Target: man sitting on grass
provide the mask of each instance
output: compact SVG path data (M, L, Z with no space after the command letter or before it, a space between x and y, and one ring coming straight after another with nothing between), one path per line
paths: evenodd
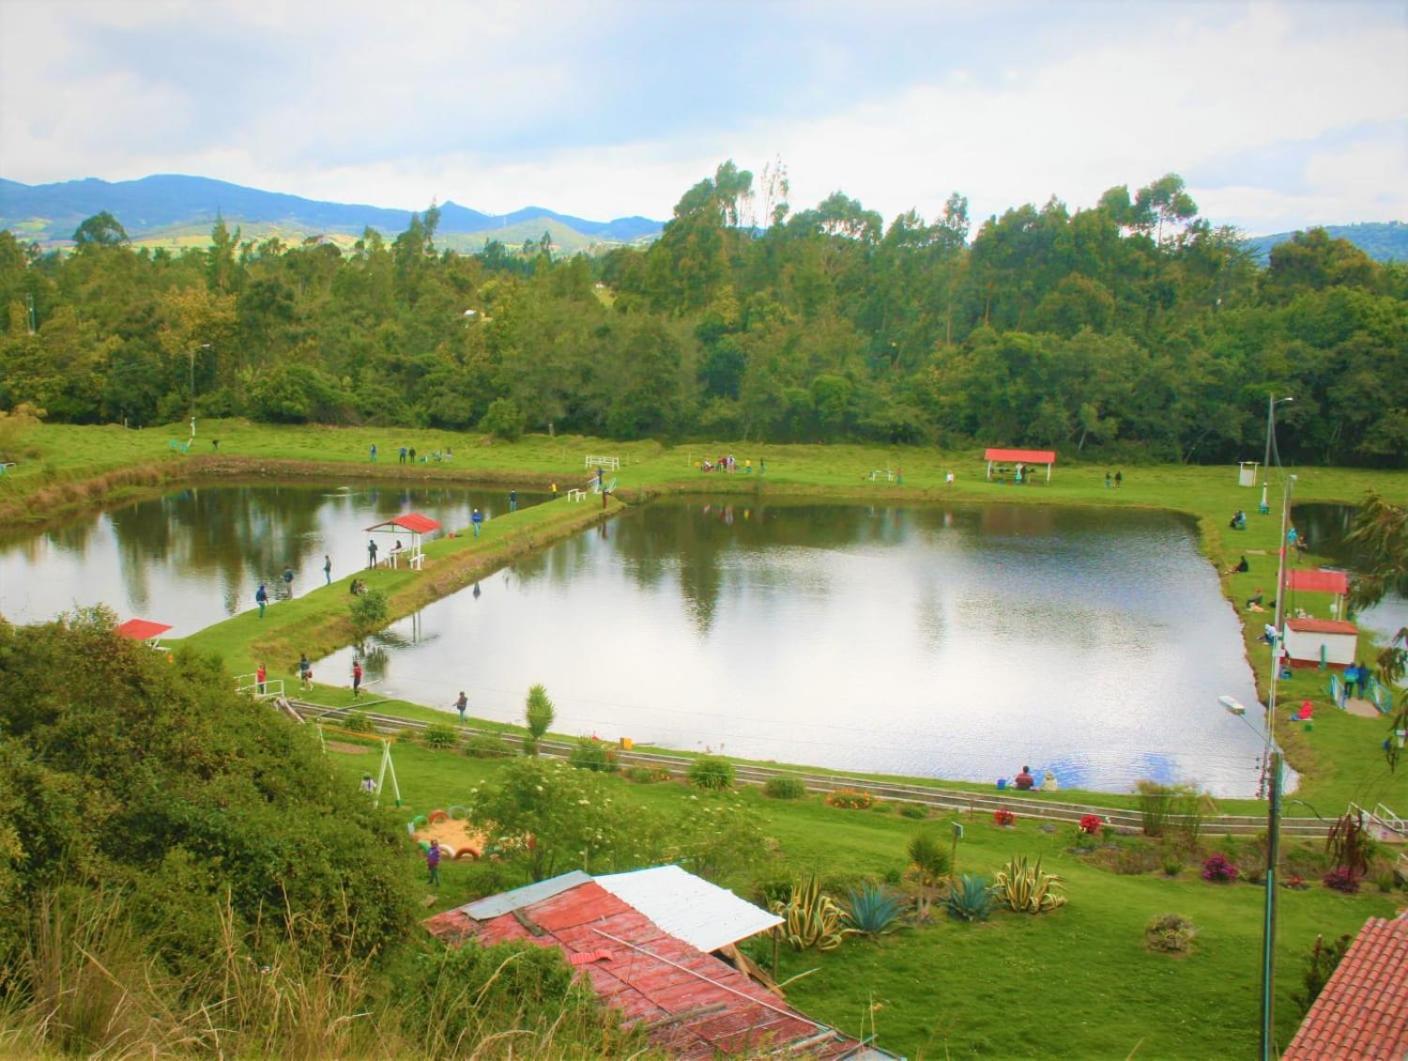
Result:
M1016 776L1014 780L1014 784L1017 789L1021 791L1030 791L1034 786L1035 780L1028 765L1023 765L1022 769Z

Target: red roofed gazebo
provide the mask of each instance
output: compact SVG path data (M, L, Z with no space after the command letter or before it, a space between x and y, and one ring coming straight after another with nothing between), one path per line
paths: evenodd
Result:
M407 512L367 528L368 533L382 533L391 535L408 534L411 539L409 562L413 568L419 569L423 563L422 536L436 532L441 528L441 524L433 518L414 512ZM400 551L394 547L385 554L385 561L393 568L398 566Z
M1308 1061L1321 1058L1401 1058L1408 1054L1408 919L1402 916L1393 919L1369 918L1305 1016L1301 1026L1282 1056L1283 1061Z
M138 618L134 618L126 621L116 627L115 632L118 636L134 640L145 641L153 648L159 648L159 642L161 635L172 629L171 625Z
M1048 450L1034 450L999 448L989 448L984 452L987 463L987 478L991 480L995 464L1006 463L1025 465L1044 465L1046 469L1046 479L1048 483L1051 478L1051 471L1056 459L1056 452Z

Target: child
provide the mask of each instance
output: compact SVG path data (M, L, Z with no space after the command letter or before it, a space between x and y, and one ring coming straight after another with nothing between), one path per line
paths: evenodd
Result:
M425 856L428 870L428 884L438 887L440 882L438 869L440 861L440 849L437 840L432 839Z

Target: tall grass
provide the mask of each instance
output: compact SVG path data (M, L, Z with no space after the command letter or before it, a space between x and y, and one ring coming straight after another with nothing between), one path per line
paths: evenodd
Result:
M318 954L294 945L286 925L278 927L280 937L267 945L239 938L236 916L227 904L221 912L222 942L198 971L181 978L170 975L133 931L118 893L70 889L41 895L32 912L28 941L0 1003L0 1056L130 1058L168 1056L273 1057L302 1061L326 1058L388 1058L641 1056L643 1039L621 1026L579 986L535 994L510 977L519 956L486 951L488 976L454 982L438 976L425 983L416 977L427 961L352 959L329 948ZM428 1004L408 1007L404 1000L424 995Z

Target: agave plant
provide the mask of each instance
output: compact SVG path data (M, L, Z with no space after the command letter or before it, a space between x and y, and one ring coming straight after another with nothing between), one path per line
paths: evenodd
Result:
M963 874L951 889L944 903L951 918L966 921L983 921L989 917L993 905L992 886L985 876L973 874Z
M843 913L843 921L857 933L873 937L889 933L899 927L903 909L901 902L894 894L868 880L861 887L850 892Z
M1041 860L1038 856L1034 864L1029 862L1026 856L1012 858L1004 870L997 872L994 890L1000 900L1015 912L1038 914L1054 909L1065 904L1068 899L1058 891L1063 880L1059 876L1041 871Z
M790 898L786 903L775 901L771 904L772 912L784 918L784 923L777 929L785 940L797 950L804 950L814 946L822 952L837 948L845 936L856 930L842 926L843 912L833 898L821 892L817 876L814 872L807 880L793 885Z

